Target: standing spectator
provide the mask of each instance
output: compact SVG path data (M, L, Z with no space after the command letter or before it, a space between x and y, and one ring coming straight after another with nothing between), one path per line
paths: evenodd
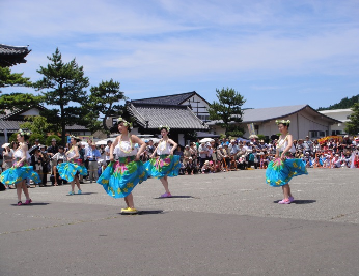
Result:
M306 140L303 142L304 150L304 151L309 153L310 155L313 151L313 143L309 138L309 136L306 136Z
M342 143L341 141L339 150L344 151L346 148L347 150L351 149L352 143L352 141L350 140L348 135L345 135L343 138Z
M88 166L88 163L86 167L87 160L87 155L88 149L86 148L86 144L84 142L80 142L79 149L79 162L81 166L85 166L87 170ZM83 179L84 179L84 175L80 174L79 179L80 184L84 184Z
M299 139L296 146L296 150L299 151L303 152L304 154L304 150L303 139Z
M112 143L112 142L113 141L109 140L108 139L107 144L105 148L105 152L106 156L105 155L106 165L108 166L110 162L110 150Z
M45 145L41 145L39 146L40 150L40 153L43 158L43 171L42 184L45 186L47 186L47 181L49 170L51 173L51 167L50 160L49 156L46 151ZM40 176L41 178L41 175Z
M320 153L321 151L321 147L320 143L316 140L314 140L313 145L313 151L316 155L316 153Z
M199 146L198 150L199 154L200 162L200 169L203 165L205 160L206 160L206 156L207 150L206 152L206 147L205 143L201 143Z
M51 146L48 147L47 152L50 159L51 165L52 168L57 165L57 160L54 160L53 157L57 152L58 154L58 146L56 142L56 140L54 137L51 141Z
M100 150L96 149L96 145L93 143L91 143L90 147L87 154L87 157L89 161L89 168L88 172L89 172L90 183L92 183L92 181L98 181L99 177L98 174L98 170L99 166L98 165L98 161L101 156Z
M34 171L39 175L41 183L39 186L43 186L43 176L44 160L44 156L40 153L39 149L34 149L33 153L31 156L31 160L30 164L33 168Z

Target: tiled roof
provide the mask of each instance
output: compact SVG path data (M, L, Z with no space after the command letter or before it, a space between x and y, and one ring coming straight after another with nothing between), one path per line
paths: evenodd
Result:
M29 110L33 108L36 108L42 110L46 110L46 108L38 104L36 105L32 105L26 108L21 108L23 109L17 108L9 112L6 113L8 114L0 114L0 120L6 120L12 117L12 116L20 114Z
M178 94L169 95L156 97L137 99L132 100L131 103L142 104L150 104L169 105L179 105L183 104L186 100L195 94L199 95L194 91L190 92Z
M0 120L0 128L1 132L0 133L3 133L3 130L6 129L8 130L8 133L15 133L21 128L20 125L26 122L22 121L12 121ZM68 125L64 128L67 130L88 130L85 126L77 125Z
M26 63L25 57L26 57L31 50L28 49L28 46L11 46L0 44L0 66L11 66L20 63Z
M20 128L20 125L26 122L22 121L4 121L0 120L0 127L1 133L4 133L4 129L7 129L8 133L17 133Z
M153 105L133 103L129 103L128 108L129 112L133 115L138 124L146 128L157 128L161 125L166 125L171 128L180 129L208 129L208 126L199 119L196 116L190 108L186 106L160 105Z
M66 125L65 129L68 130L89 130L84 126L83 126L75 124L76 125Z

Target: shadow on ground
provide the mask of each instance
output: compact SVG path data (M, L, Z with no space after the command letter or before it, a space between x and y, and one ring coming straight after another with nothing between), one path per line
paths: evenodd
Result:
M317 201L315 200L296 200L290 204L309 204L314 203ZM276 203L277 203L281 200L277 200L275 201L273 202Z
M170 197L163 197L153 198L156 199L170 199L173 198L171 199L178 198L194 198L196 197L188 196L172 196Z

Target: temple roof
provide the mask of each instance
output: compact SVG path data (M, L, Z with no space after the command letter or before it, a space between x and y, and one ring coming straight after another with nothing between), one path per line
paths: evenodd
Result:
M151 104L164 105L181 105L187 101L188 99L194 95L196 95L206 102L204 98L203 98L198 94L194 91L190 92L163 96L138 99L134 99L130 102L132 103L141 104L148 104L153 105Z
M3 67L7 67L21 63L26 63L26 62L25 58L31 50L28 49L28 46L10 46L2 44L0 44L0 66Z
M134 103L132 102L128 104L128 109L131 114L135 119L138 124L145 128L156 129L161 125L166 125L171 128L178 129L208 129L208 126L198 119L191 109L187 106L164 105L162 104L154 105Z

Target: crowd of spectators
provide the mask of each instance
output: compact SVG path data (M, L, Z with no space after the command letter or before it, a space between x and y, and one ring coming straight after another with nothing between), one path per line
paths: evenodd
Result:
M216 173L237 170L260 169L266 169L270 161L274 158L276 149L276 140L266 142L258 139L245 140L235 139L214 139L202 143L198 138L197 142L192 142L184 146L178 145L174 154L181 156L182 167L178 174ZM308 136L304 139L294 140L296 150L295 157L303 159L308 168L340 168L344 167L359 168L359 138L355 139L346 135L341 139L336 138L316 140L311 140ZM56 139L53 139L50 146L41 145L37 139L29 151L31 158L27 161L40 176L41 180L40 186L46 186L50 183L55 186L66 184L65 180L61 179L57 172L56 165L66 161L66 153L71 145L62 146L57 144ZM80 184L85 181L96 182L104 169L109 165L110 146L113 141L109 140L106 145L96 146L92 141L80 142L79 147L79 158L88 171L88 176L80 176ZM13 156L18 146L18 142L12 141L3 151L3 158L2 171L10 168L13 164ZM146 150L140 158L145 163L153 153L157 145L152 139L146 141ZM34 183L28 183L29 187Z
M246 140L224 139L217 139L207 142L193 142L185 146L183 151L179 148L175 154L182 156L182 167L181 174L212 173L229 171L234 170L259 169L266 169L269 163L275 156L277 140L265 142L264 140L252 139L250 141ZM303 159L308 168L340 168L345 167L358 168L359 164L359 138L355 139L350 139L347 135L342 138L336 138L328 139L323 141L319 140L311 140L308 136L304 139L294 140L294 144L296 149L295 157Z

